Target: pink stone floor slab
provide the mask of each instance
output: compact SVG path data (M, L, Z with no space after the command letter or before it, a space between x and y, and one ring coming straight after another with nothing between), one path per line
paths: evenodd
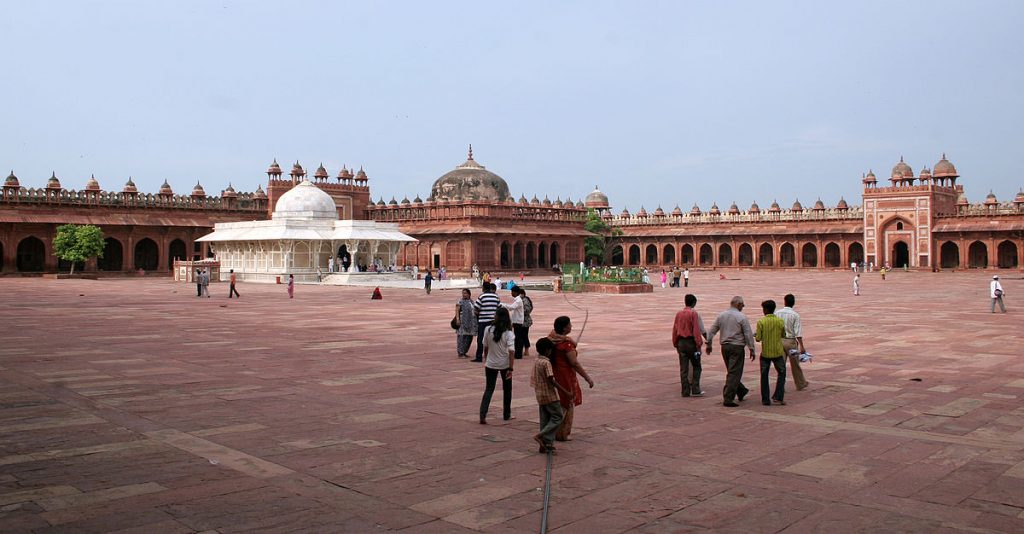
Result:
M368 289L300 285L290 301L283 286L243 284L241 299L226 299L227 285L213 285L214 299L196 299L194 287L163 279L65 280L0 278L0 532L205 532L293 531L536 532L540 524L545 457L534 451L538 412L528 383L530 359L518 363L514 381L514 421L502 423L498 393L487 426L476 423L484 376L480 365L456 358L450 320L458 294L452 291L385 290L383 301L371 301ZM574 441L560 445L554 464L550 528L558 532L666 532L700 530L759 532L934 531L947 530L1024 532L1024 283L1018 273L1002 273L1009 314L989 314L987 292L991 272L896 273L883 282L876 273L864 274L861 297L851 295L852 273L758 272L694 272L689 289L660 289L641 295L564 295L536 291L533 336L546 334L555 316L569 314L581 339L580 358L597 382L577 411ZM745 296L749 318L758 319L760 300L796 293L813 362L804 366L811 387L798 393L789 382L786 407L759 405L756 366L748 364L744 382L755 391L738 409L720 406L724 371L718 351L704 359L704 398L680 398L677 357L670 343L670 324L685 291L693 291L708 326L734 295Z

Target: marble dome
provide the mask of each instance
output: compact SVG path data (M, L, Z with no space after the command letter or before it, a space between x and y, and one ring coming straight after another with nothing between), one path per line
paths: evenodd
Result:
M271 219L329 219L334 220L338 218L336 204L330 196L307 180L304 180L279 198Z
M432 187L431 196L435 201L444 200L452 200L458 197L464 200L484 200L504 202L512 198L507 183L499 176L489 171L473 159L472 147L470 146L468 158L465 162L436 180Z

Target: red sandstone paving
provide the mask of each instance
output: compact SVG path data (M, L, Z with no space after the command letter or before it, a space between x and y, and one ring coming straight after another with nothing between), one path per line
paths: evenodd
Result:
M300 285L290 301L281 286L245 284L242 299L225 299L226 285L214 284L215 299L197 299L191 287L164 279L66 280L0 278L0 426L0 530L15 532L363 531L389 529L416 532L533 532L539 527L545 459L531 446L538 419L525 359L516 372L513 409L518 419L502 423L497 394L486 427L475 423L483 376L479 365L454 358L453 334L447 325L456 293L385 289L385 301L370 301L367 289ZM812 387L800 392L787 387L787 407L763 407L758 403L756 366L748 364L744 382L755 391L741 409L720 406L723 371L719 351L704 359L704 398L679 399L678 369L668 330L685 291L658 288L650 295L562 295L536 291L534 337L545 334L555 315L572 315L583 361L597 382L576 414L575 440L561 445L555 459L550 527L558 532L657 532L711 529L719 532L936 531L976 528L1007 532L1024 530L1024 347L1018 301L1009 300L1010 314L988 314L988 273L894 273L884 284L875 273L862 276L862 297L850 296L850 273L730 272L726 281L711 272L696 272L690 285L708 325L734 294L745 296L749 318L758 319L760 299L796 292L814 362L804 366ZM1005 275L1008 299L1024 290L1024 280Z

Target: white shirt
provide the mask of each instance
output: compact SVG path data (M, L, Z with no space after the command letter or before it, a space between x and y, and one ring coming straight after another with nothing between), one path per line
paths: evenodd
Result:
M486 368L501 370L509 368L509 353L514 351L514 335L511 330L505 331L498 342L494 341L493 325L485 328L484 335L485 342L487 349L487 354L485 364Z
M990 284L990 298L997 298L995 293L996 289L1003 290L1001 285L998 280L992 280Z
M684 278L688 279L689 277L689 273L688 269L686 269L683 274L684 276Z
M792 307L783 307L775 312L775 315L783 320L785 325L785 331L784 336L788 338L793 338L802 337L802 323L799 315Z
M502 307L506 308L510 313L511 322L515 325L522 325L525 320L525 311L523 302L521 296L517 296L511 304L502 304Z

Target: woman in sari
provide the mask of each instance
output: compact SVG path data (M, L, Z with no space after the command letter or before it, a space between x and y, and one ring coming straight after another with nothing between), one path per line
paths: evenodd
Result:
M478 333L477 317L476 317L470 289L463 289L460 302L456 303L455 315L455 319L457 327L457 354L459 358L468 358L468 351L473 339Z
M572 327L570 318L566 316L559 316L554 323L554 330L547 336L555 345L553 356L551 360L555 381L565 390L573 392L574 396L570 398L559 390L559 399L565 413L564 420L554 438L558 441L569 441L573 423L574 407L582 404L582 392L576 375L582 376L590 388L594 388L594 382L579 362L575 341L569 337Z

